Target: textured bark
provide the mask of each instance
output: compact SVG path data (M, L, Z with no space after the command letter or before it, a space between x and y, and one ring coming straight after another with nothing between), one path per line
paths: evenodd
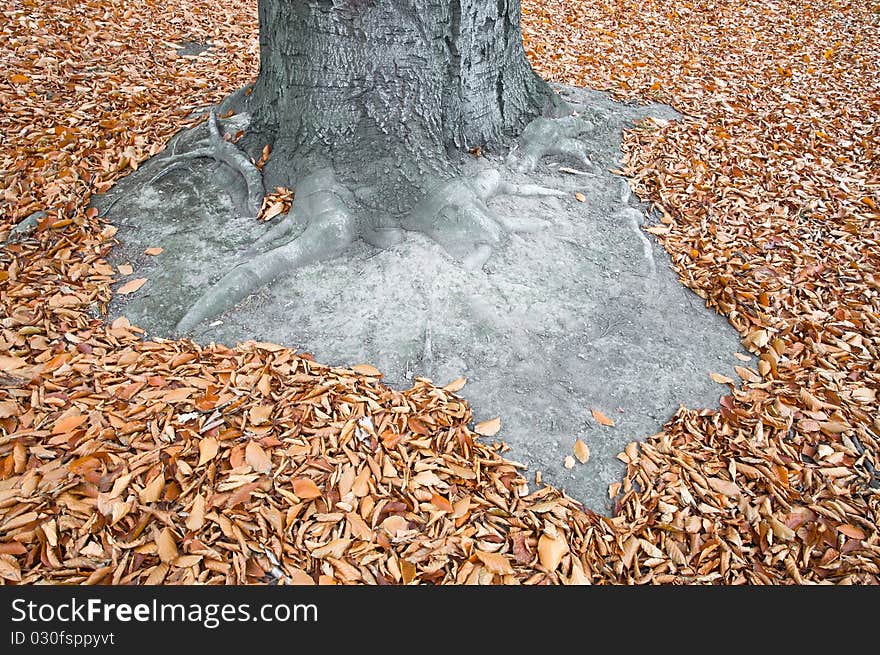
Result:
M519 0L260 0L261 69L249 103L255 118L254 129L273 145L273 153L290 153L290 159L308 160L309 154L330 158L344 180L346 164L361 166L366 152L400 162L409 157L440 158L447 149L497 148L555 101L555 94L531 69L522 46Z

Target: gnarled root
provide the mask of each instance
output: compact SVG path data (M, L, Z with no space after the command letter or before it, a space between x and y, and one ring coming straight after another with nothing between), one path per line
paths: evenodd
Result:
M291 220L306 222L306 228L300 236L285 244L255 256L234 268L197 300L176 326L177 334L184 334L203 321L226 311L254 291L270 283L280 275L315 261L332 259L340 255L359 235L349 208L350 194L336 180L332 170L324 169L306 178L299 187Z
M403 223L404 229L420 232L430 237L442 246L448 254L470 269L479 269L486 263L494 246L503 241L510 233L538 231L547 225L543 220L497 216L486 204L494 195L509 194L525 196L566 196L564 192L535 185L516 185L505 182L497 169L487 169L472 178L455 178L441 184L416 206Z
M590 171L595 169L581 140L576 138L592 130L594 126L587 121L576 116L569 116L561 118L537 118L527 125L520 136L518 149L510 153L508 163L521 172L532 172L543 157L554 155L576 163Z
M263 186L262 173L248 158L243 151L230 142L225 140L221 134L218 126L216 114L212 111L207 118L208 134L208 144L190 151L172 155L165 160L163 169L151 179L149 183L153 183L173 170L187 164L193 160L203 158L210 158L229 166L241 174L245 181L247 190L246 209L250 215L255 216L259 213L265 191Z

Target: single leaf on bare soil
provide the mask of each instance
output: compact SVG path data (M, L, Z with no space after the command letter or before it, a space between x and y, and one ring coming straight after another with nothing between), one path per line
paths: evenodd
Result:
M149 256L157 256L165 250L161 247L151 247L146 249L145 249L144 253Z
M575 442L573 450L575 456L582 464L586 464L589 460L590 456L590 450L587 444L578 438Z
M564 460L563 464L566 469L573 469L576 463L575 458L570 455L569 455L564 458Z
M592 408L591 413L594 419L602 425L605 426L611 427L615 425L615 422L599 410L593 409Z
M497 417L492 419L480 422L475 425L475 432L483 436L494 436L499 432L501 425L501 419Z
M147 281L147 278L137 278L128 282L118 289L116 293L120 295L126 295L134 293L140 289Z
M449 392L454 393L461 390L466 384L467 380L463 377L459 377L454 380L450 382L443 387L444 390Z

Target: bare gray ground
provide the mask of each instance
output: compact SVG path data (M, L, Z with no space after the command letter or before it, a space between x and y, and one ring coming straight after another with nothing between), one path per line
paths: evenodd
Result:
M595 177L558 171L576 164L548 158L528 175L513 172L500 157L466 160L465 174L495 166L511 182L567 190L566 198L499 196L488 203L498 215L545 219L548 227L534 234L512 235L481 270L466 270L427 237L409 232L403 243L382 251L359 241L340 258L304 266L245 299L231 310L196 327L191 336L198 342L272 341L313 353L319 361L333 365L372 364L385 373L387 383L403 388L420 375L442 385L462 375L469 381L460 394L471 403L477 422L500 415L503 428L497 437L512 446L508 456L520 462L595 510L609 511L608 485L621 477L623 469L616 456L628 442L658 432L679 406L714 408L725 389L708 378L713 371L733 377L734 352L741 349L736 331L678 282L665 251L639 227L645 222L644 208L626 193L623 179L609 172L620 165L621 130L643 117L675 118L670 108L621 105L596 92L561 86L563 97L599 125L586 146L600 173ZM124 180L97 203L119 227L120 244L111 254L114 263L132 263L135 277L148 277L148 283L132 297L116 296L109 317L124 315L152 336L171 337L177 322L201 294L240 261L240 253L270 227L242 217L234 199L246 196L241 176L212 160L199 160L138 188ZM592 459L569 470L563 464L577 437L590 446ZM595 408L616 421L615 427L600 426L589 414ZM145 247L164 247L158 258L143 255Z

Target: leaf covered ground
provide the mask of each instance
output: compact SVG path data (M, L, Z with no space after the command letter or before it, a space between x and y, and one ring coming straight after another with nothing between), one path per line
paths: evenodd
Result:
M234 347L145 339L123 318L107 326L99 317L114 292L137 293L141 278L105 263L115 232L87 203L163 146L192 112L252 80L257 66L255 2L240 0L137 0L131 2L11 0L0 12L3 68L0 84L0 289L0 579L9 583L728 583L878 583L880 325L880 166L880 12L873 2L697 0L672 6L656 0L526 0L523 27L534 66L548 79L605 89L624 99L666 101L685 115L679 122L640 124L626 136L626 169L636 192L663 217L650 230L668 249L683 282L729 319L759 360L753 369L744 364L717 411L681 409L660 434L626 449L627 476L609 492L618 498L614 517L600 517L550 487L538 487L487 438L476 435L458 380L442 388L422 379L405 392L387 388L372 367L329 368L281 346L251 342ZM184 42L211 43L199 57L177 53ZM37 229L29 235L11 229L36 212ZM573 453L583 462L590 451L572 437Z

